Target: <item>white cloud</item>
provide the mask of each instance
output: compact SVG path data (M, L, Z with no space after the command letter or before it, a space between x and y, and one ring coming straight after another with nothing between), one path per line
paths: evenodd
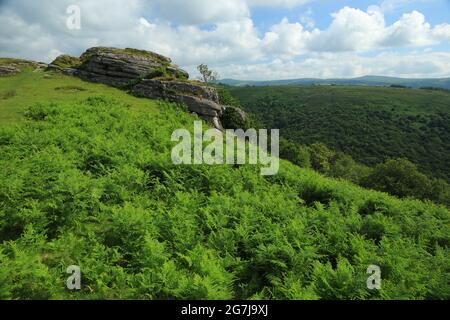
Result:
M245 69L241 75L250 78L266 74L267 78L287 78L301 68L304 73L319 76L348 76L367 73L374 74L394 70L399 74L425 74L425 67L429 67L429 75L449 73L450 68L441 60L447 56L431 52L407 56L402 60L401 55L392 53L384 59L394 59L398 64L385 61L386 69L382 63L383 55L369 58L359 56L365 52L375 52L389 49L429 47L450 40L450 24L431 26L420 12L414 11L404 15L392 25L386 25L382 8L374 6L365 11L346 7L332 14L332 21L328 27L321 30L307 25L307 21L290 21L286 18L271 26L268 31L261 35L255 26L250 14L252 6L280 6L287 7L305 4L304 0L242 0L208 1L208 5L204 7L205 0L182 1L178 0L129 0L125 3L121 0L77 0L82 12L82 30L70 30L66 28L66 6L73 4L73 0L44 0L31 2L26 0L6 0L0 5L0 56L12 56L49 61L61 52L78 55L89 47L98 45L124 47L135 47L155 51L170 57L178 64L190 70L195 70L195 64L206 63L221 70L223 74L236 74ZM379 66L373 70L363 64ZM414 57L424 63L413 63ZM305 16L311 16L312 12L306 11ZM263 72L262 67L268 67L268 72ZM417 70L421 65L424 70Z
M169 1L165 0L153 0L151 7L151 14L158 17L174 22L182 24L190 24L194 25L198 24L213 23L227 22L244 17L248 17L250 15L248 6L246 2L242 0L211 1L199 0L173 0Z
M426 23L425 16L419 12L413 11L412 13L403 15L400 20L396 22L391 26L386 29L385 37L382 43L387 46L393 47L408 46L424 46L432 44L434 40L431 32L431 28L430 24Z
M291 8L309 3L314 1L316 0L247 0L247 3L252 6L265 6L278 7Z
M390 26L386 26L384 15L380 8L372 5L367 11L346 7L332 14L333 20L329 27L323 30L315 29L311 31L305 30L300 23L290 23L285 19L272 27L270 32L266 34L265 43L269 42L276 52L282 52L296 55L306 52L361 52L391 48L402 48L426 46L449 40L450 32L450 25L446 24L438 25L433 28L427 23L424 15L417 11L405 14L397 21Z
M316 51L364 51L373 49L380 41L383 37L385 29L384 17L380 10L372 8L366 12L361 10L348 7L345 7L332 15L333 20L330 26L325 30L318 33L310 43L311 50Z
M313 10L310 8L308 8L304 13L300 15L299 20L302 24L303 25L311 29L315 27L315 21L312 16L313 16Z
M274 7L293 8L311 2L315 0L213 0L215 1L207 0L169 0L153 0L149 5L151 16L156 17L180 24L187 24L194 25L212 23L216 23L233 21L241 18L250 17L250 7Z
M450 68L450 52L423 52L404 54L393 52L385 52L372 57L365 57L352 53L314 53L306 55L301 61L288 61L276 60L266 63L262 63L247 65L232 65L217 69L223 78L231 78L247 80L268 80L285 79L308 78L348 78L369 75L421 78L428 77L448 77Z
M438 41L446 41L450 42L450 24L440 24L435 27L432 32L433 33L433 37Z
M307 45L318 31L312 32L306 31L300 23L289 23L288 19L284 18L279 24L273 26L270 31L266 33L262 41L264 50L272 55L276 54L285 57L290 57L299 55L308 51Z

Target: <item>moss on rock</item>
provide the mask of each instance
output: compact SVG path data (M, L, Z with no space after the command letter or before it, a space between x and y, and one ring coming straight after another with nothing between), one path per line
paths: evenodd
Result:
M78 68L81 64L82 63L80 59L69 55L60 55L50 64L59 67L63 69L74 69Z

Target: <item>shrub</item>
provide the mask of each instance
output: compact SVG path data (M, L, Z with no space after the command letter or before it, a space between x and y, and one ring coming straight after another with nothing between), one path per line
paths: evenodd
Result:
M372 172L367 177L363 179L362 184L366 187L380 191L386 192L399 197L415 197L421 199L426 199L431 185L430 180L423 174L419 172L416 165L405 159L392 159L383 164L376 166Z
M244 113L240 110L236 108L232 107L227 107L224 112L221 118L221 121L224 128L229 129L249 129L248 124L248 122L246 121Z
M281 137L279 147L280 157L289 161L301 167L306 168L311 168L311 156L307 147L301 146L295 143L293 143Z

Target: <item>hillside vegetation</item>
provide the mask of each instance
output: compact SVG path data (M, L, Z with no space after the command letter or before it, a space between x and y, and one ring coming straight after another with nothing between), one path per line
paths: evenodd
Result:
M282 161L279 175L263 178L256 166L174 166L170 159L172 131L179 128L191 128L195 118L176 105L131 97L121 91L59 75L34 72L0 79L0 92L15 90L16 94L0 101L1 124L0 131L0 299L131 299L449 299L450 231L450 212L445 208L414 200L400 200L381 193L365 190L349 183L326 178ZM71 265L81 266L82 290L69 292L66 288L66 268ZM374 264L381 266L383 283L380 291L366 289L367 267Z
M283 80L252 81L228 79L221 79L219 82L226 85L239 86L243 87L246 86L275 86L298 85L334 85L369 86L383 86L387 87L391 86L398 87L425 88L431 88L439 90L450 90L450 78L437 78L421 79L388 77L378 76L364 76L362 77L345 79L343 78L325 79L309 78Z
M284 87L263 87L229 88L233 95L240 100L245 110L254 113L264 125L270 128L279 128L282 136L291 141L307 145L324 142L328 147L352 156L356 161L371 166L382 163L391 158L405 158L418 165L420 170L430 176L444 179L450 182L450 92L440 91L397 88L329 86L288 86Z

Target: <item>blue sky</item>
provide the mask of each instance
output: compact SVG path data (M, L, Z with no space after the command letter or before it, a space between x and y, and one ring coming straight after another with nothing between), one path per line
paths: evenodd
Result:
M20 57L49 62L61 53L79 55L90 46L134 47L154 51L168 56L196 77L196 65L206 63L219 72L223 78L252 79L281 79L311 77L354 77L366 75L378 75L408 77L450 77L450 0L360 0L356 1L334 0L111 0L0 0L0 56ZM69 29L66 21L72 17L66 11L71 4L79 7L81 24L79 29Z
M284 8L256 7L252 9L252 16L256 24L263 31L267 30L267 27L276 23L284 17L288 17L291 21L297 19L306 13L310 8L313 12L312 17L315 21L317 27L324 28L328 26L332 20L331 13L335 12L345 6L348 6L364 10L373 5L382 5L383 1L363 0L354 1L336 0L319 0L292 8ZM385 15L386 21L389 23L395 22L403 13L415 10L422 12L426 16L428 21L432 24L448 23L450 19L450 1L446 0L429 0L425 1L402 1L391 10L386 10Z

